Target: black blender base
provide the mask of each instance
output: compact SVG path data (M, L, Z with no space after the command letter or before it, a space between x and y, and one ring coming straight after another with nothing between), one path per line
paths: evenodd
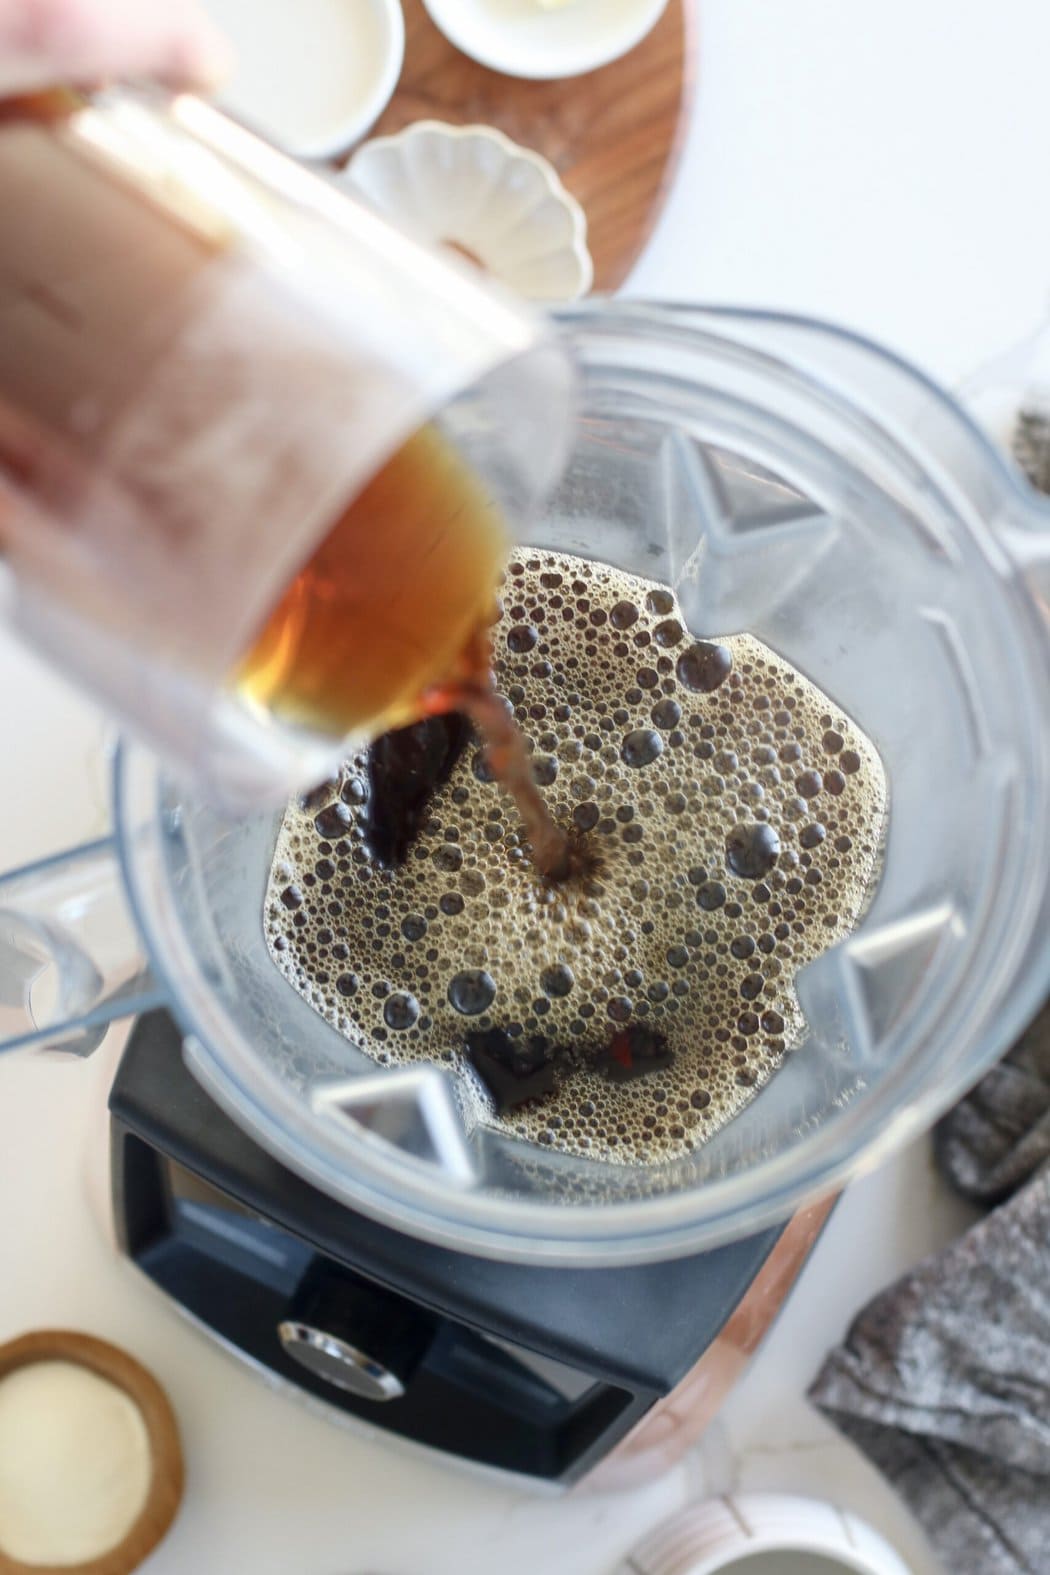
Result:
M781 1233L778 1227L696 1257L626 1268L548 1268L496 1262L410 1238L345 1207L288 1170L238 1128L202 1090L183 1065L180 1031L166 1013L142 1017L129 1040L111 1092L113 1206L120 1247L157 1285L224 1341L306 1392L394 1434L479 1464L568 1485L590 1469L693 1367L742 1299Z

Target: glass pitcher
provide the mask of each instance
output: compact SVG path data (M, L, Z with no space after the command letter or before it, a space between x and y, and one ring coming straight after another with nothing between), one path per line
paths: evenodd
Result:
M491 593L505 543L501 518L525 518L556 477L570 425L572 369L545 322L472 270L403 236L349 194L293 163L197 98L121 88L84 98L57 92L0 106L0 594L17 631L122 717L126 725L230 803L274 803L323 775L355 731L367 738L398 721L391 708L449 673L439 665L461 651ZM429 561L428 634L398 693L393 665L374 653L374 707L351 719L282 713L237 676L276 603L331 530L349 518L366 585L356 598L411 590L410 551ZM353 509L369 479L427 423L429 449L412 517L401 507L380 531L374 506L360 525ZM466 476L480 478L476 506L461 508ZM369 653L353 646L359 672Z
M774 314L598 303L563 315L559 324L583 367L583 416L563 479L526 541L592 557L673 585L693 633L707 637L749 630L813 680L875 740L891 786L882 880L858 928L797 976L807 1035L746 1109L686 1158L642 1170L532 1148L464 1118L451 1072L437 1064L384 1070L331 1027L275 971L262 934L263 899L279 817L231 818L182 790L139 750L122 750L114 768L114 839L8 877L0 888L0 937L7 1043L92 1048L109 1017L163 1001L182 1024L187 1061L209 1092L274 1156L336 1197L397 1229L465 1251L544 1263L612 1264L694 1253L781 1220L925 1127L1003 1051L1045 995L1050 978L1050 510L1011 470L956 403L907 365L854 335Z

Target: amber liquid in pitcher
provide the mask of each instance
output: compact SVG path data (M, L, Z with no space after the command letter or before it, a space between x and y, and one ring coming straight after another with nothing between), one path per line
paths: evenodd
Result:
M466 711L487 743L492 772L516 802L539 872L558 881L575 872L571 839L553 822L535 783L525 740L492 686L488 628L497 612L496 589L509 545L502 518L470 469L435 428L427 425L403 445L351 503L273 608L233 680L244 697L279 719L338 736L396 728L443 711Z
M496 588L507 550L506 530L494 505L452 446L430 425L416 432L387 462L346 509L273 608L234 678L244 696L282 720L336 736L383 730L418 719L427 690L473 676L471 655L475 634L491 621Z

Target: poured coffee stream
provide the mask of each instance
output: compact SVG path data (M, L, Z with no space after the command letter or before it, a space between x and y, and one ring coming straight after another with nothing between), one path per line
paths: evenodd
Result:
M514 801L527 836L531 860L539 874L550 882L561 883L584 869L584 861L571 836L557 824L548 809L536 783L526 738L489 676L471 683L460 684L447 696L453 708L462 710L474 724L486 744L488 768L494 779Z

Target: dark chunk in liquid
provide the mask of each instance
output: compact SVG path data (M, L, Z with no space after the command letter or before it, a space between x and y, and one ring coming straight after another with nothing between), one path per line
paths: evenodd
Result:
M554 1091L556 1081L553 1064L554 1051L548 1039L539 1034L525 1039L512 1039L501 1028L469 1033L466 1039L467 1057L494 1101L497 1112L502 1114L527 1101L544 1098Z
M610 1082L630 1081L653 1072L667 1069L675 1058L665 1036L636 1022L618 1031L597 1058L596 1067Z
M435 790L447 779L471 737L470 721L458 713L447 713L383 735L370 749L367 757L368 798L360 817L366 851L375 863L387 869L402 865L424 820L426 809Z

